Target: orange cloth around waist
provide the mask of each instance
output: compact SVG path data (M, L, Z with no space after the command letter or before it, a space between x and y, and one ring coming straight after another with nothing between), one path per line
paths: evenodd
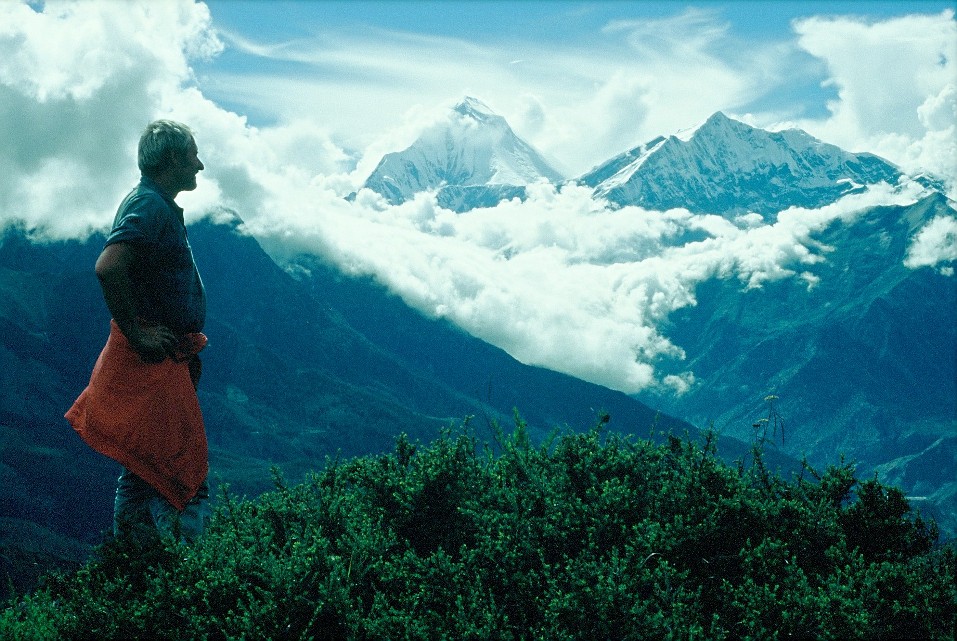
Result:
M88 385L65 415L74 429L91 448L115 460L146 481L178 509L183 510L208 475L208 449L203 420L189 368L189 358L205 347L207 338L201 333L186 335L174 359L168 358L160 363L144 363L132 348L115 322L111 320L111 330L106 344L95 365Z

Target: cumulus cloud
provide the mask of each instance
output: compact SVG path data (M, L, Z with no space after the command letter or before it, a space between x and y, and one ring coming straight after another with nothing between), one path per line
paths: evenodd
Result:
M579 186L530 185L529 198L459 215L442 208L429 193L395 207L365 189L350 202L343 197L383 153L405 146L435 117L434 105L462 97L445 82L460 72L466 56L483 70L469 79L476 94L507 117L513 108L540 145L578 164L625 150L652 123L665 134L704 118L717 108L746 101L766 71L737 73L727 57L726 30L712 13L690 14L683 20L700 34L681 44L678 28L658 30L660 51L675 51L642 67L639 35L648 25L613 23L599 38L615 39L632 56L613 68L602 55L567 47L527 46L519 57L508 51L457 41L382 34L357 38L366 49L324 39L325 52L299 43L256 51L316 65L344 65L374 79L361 97L384 90L377 107L403 114L369 151L344 149L342 134L328 128L325 112L360 100L358 81L309 111L288 110L271 125L252 126L245 115L225 109L191 68L223 47L205 5L183 1L158 3L46 3L41 10L26 4L0 3L0 114L10 133L0 140L0 227L16 220L48 237L79 235L108 226L121 196L136 181L135 146L141 128L154 117L173 117L193 126L206 167L197 189L178 198L192 218L225 206L238 212L256 237L279 259L304 251L323 256L350 273L372 275L424 314L446 318L527 363L545 366L630 393L657 386L680 392L694 384L694 374L682 368L683 351L662 330L671 312L695 304L696 285L713 278L737 279L743 289L790 277L814 286L816 266L827 257L814 235L836 220L850 221L871 205L913 203L916 192L881 185L818 210L787 210L769 225L756 215L730 221L677 209L657 213L634 207L610 208ZM930 144L927 132L945 132L953 98L932 67L904 105L915 119L899 131L888 118L883 126L909 144ZM910 264L939 264L953 240L953 218L921 230L911 249ZM856 85L834 109L834 122L853 122L862 136L884 134L859 124L870 107ZM398 100L413 81L386 90L387 85L444 60L423 90L423 107ZM258 87L283 103L304 88L287 78L272 78ZM680 61L696 61L710 81L688 73L662 74ZM806 46L831 61L851 54L807 41ZM835 26L807 22L801 29L809 36ZM853 74L836 64L834 76L851 87ZM506 61L506 76L492 73L496 61ZM214 74L215 93L231 85ZM674 245L688 235L705 239ZM576 156L571 149L597 143ZM341 79L320 88L338 90ZM514 91L525 80L532 90ZM924 68L924 57L910 61Z
M566 51L558 63L560 69L575 69L590 85L578 85L575 91L562 96L553 94L535 80L528 85L536 91L526 91L550 105L542 119L540 112L533 111L535 128L530 139L538 147L557 158L574 175L579 175L608 159L657 137L703 121L717 110L732 110L775 88L776 84L762 65L744 68L733 62L746 50L748 59L757 60L767 57L767 46L737 41L728 36L728 26L715 11L688 9L673 16L660 19L613 20L603 27L601 45L595 52L585 49ZM505 115L516 120L518 130L525 132L524 111L519 109ZM561 87L568 80L557 79Z
M101 227L105 215L111 218L120 194L136 176L135 145L144 125L163 111L166 96L189 79L188 56L213 55L219 48L205 6L185 2L142 4L47 2L41 12L25 4L4 2L0 4L0 116L5 130L0 142L0 220L14 214L31 226L56 236L68 236Z
M948 180L952 189L957 185L957 109L957 26L953 9L938 14L908 15L882 21L875 21L853 16L808 18L794 23L800 46L826 63L829 75L826 82L837 88L839 98L827 104L830 114L826 119L801 121L797 124L817 137L854 151L872 151L898 164L911 173L931 172Z
M180 196L192 217L220 204L242 211L258 211L267 191L310 180L318 173L333 175L354 164L325 131L312 122L297 121L263 130L248 126L246 118L217 106L200 91L190 65L215 56L223 49L206 6L187 0L160 2L47 2L38 8L22 3L0 2L0 116L6 127L0 142L0 227L14 218L39 237L59 238L81 236L110 224L119 199L137 180L136 145L140 132L153 118L168 117L186 122L196 131L201 157L210 168L201 174L197 191Z

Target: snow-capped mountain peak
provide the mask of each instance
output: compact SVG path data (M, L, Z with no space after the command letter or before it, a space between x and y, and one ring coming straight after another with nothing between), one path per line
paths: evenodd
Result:
M412 145L403 151L387 154L363 185L381 194L391 202L397 204L409 199L417 192L455 188L456 198L461 198L463 189L476 188L487 197L489 186L503 186L511 193L518 187L544 180L557 182L563 179L533 147L516 135L503 117L495 113L482 101L472 97L466 97L449 111L446 118L426 129Z
M471 117L478 121L485 121L493 119L498 119L504 122L504 118L498 115L487 105L482 101L476 98L469 96L465 96L462 101L455 105L452 110L460 115Z
M683 207L696 212L732 215L753 211L767 216L789 206L820 206L862 186L883 181L896 182L902 174L894 165L871 154L853 154L819 140L796 128L775 133L756 128L717 112L700 125L665 138L659 138L611 159L580 178L579 182L594 188L596 195L619 205L637 205L657 209Z

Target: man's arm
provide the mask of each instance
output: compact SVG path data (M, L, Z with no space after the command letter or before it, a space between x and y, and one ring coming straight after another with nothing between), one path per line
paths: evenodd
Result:
M108 245L103 251L96 262L95 271L100 283L106 304L113 318L135 351L147 362L160 362L173 353L177 345L177 338L174 333L164 326L141 327L136 318L132 285L129 276L130 267L136 259L136 249L128 243L119 242Z

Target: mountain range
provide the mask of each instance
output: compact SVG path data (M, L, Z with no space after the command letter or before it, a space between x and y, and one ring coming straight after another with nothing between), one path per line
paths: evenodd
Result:
M879 182L896 183L903 174L895 165L870 153L854 154L816 139L799 129L769 132L732 119L719 111L699 126L667 137L661 136L618 155L578 177L566 181L541 154L516 134L504 119L479 100L467 96L441 120L425 130L409 148L386 155L362 185L384 196L391 204L399 204L422 192L435 191L438 204L458 212L493 206L503 199L524 198L526 185L542 181L558 184L571 181L592 188L595 196L619 206L634 205L656 210L682 207L694 213L719 213L728 217L754 212L768 217L790 206L817 207Z
M696 286L696 303L669 316L665 334L686 353L681 367L694 372L695 382L685 394L644 392L637 398L702 427L711 425L741 440L755 437L753 429L774 408L788 429L780 450L822 466L843 456L858 463L861 474L877 473L904 489L951 534L957 530L957 286L952 268L906 267L907 249L917 233L934 219L957 216L954 203L943 194L943 182L930 176L907 176L896 165L871 153L851 153L795 129L773 132L755 128L718 112L696 127L634 147L574 179L560 181L540 173L513 185L505 198L524 197L524 187L538 180L584 185L613 207L635 206L654 211L682 208L697 214L717 214L733 222L757 214L766 225L787 208L819 208L880 183L897 185L913 180L928 189L912 206L876 206L849 220L836 220L814 237L822 257L809 282L792 277L748 288L736 279L713 278ZM389 181L411 186L419 141L396 155L412 168L406 173L392 169ZM488 192L470 202L465 191L452 209L462 212L497 204ZM464 185L448 179L435 192L440 205L442 193ZM382 165L364 186L379 189ZM671 240L673 246L702 239L685 236ZM443 175L433 155L429 171Z
M746 439L752 420L768 414L766 395L776 395L775 408L786 420L783 450L820 464L842 455L857 462L860 474L880 473L882 479L900 486L953 532L957 508L957 352L957 291L953 277L928 268L912 269L904 265L908 240L933 217L953 214L953 204L938 193L909 206L885 206L868 209L851 224L835 222L816 239L829 248L827 260L816 267L814 287L793 278L765 284L759 289L744 289L739 282L714 279L698 287L697 305L677 311L670 319L668 336L687 351L685 366L695 372L696 384L681 397L645 393L641 398L698 425L713 424L725 433Z
M213 479L237 494L254 495L270 487L273 466L292 479L325 464L326 458L387 451L400 431L425 442L455 422L494 443L493 422L508 427L516 410L539 439L555 428L585 430L607 413L610 428L642 437L669 432L694 436L711 425L723 434L719 452L731 459L744 455L772 406L784 429L769 435L768 452L778 466L796 468L801 456L822 467L844 456L905 490L953 536L957 529L957 289L952 271L904 266L904 258L914 234L937 216L955 216L954 203L932 188L913 205L873 207L850 221L836 220L815 239L827 249L826 260L815 267L816 285L789 278L748 289L735 279L710 278L695 289L697 304L674 312L662 331L687 354L681 367L695 372L695 384L681 396L649 392L633 397L550 370L521 364L499 348L480 341L445 320L426 318L370 279L348 276L322 258L303 254L280 264L242 229L241 212L191 224L188 234L209 294L208 346L200 395L210 441ZM767 222L786 207L820 207L875 183L908 180L896 166L872 154L851 154L798 131L766 132L717 113L696 129L639 145L576 179L566 179L481 101L467 97L406 150L387 155L364 184L395 204L432 191L440 205L460 213L525 195L525 186L540 181L583 184L614 207L637 205L650 212L676 207L729 218L758 213ZM110 524L117 465L87 449L61 415L84 386L108 331L109 319L92 268L104 238L95 235L83 241L38 242L28 229L11 226L0 234L0 512L0 581L8 575L16 588L28 585L40 568L77 563Z

